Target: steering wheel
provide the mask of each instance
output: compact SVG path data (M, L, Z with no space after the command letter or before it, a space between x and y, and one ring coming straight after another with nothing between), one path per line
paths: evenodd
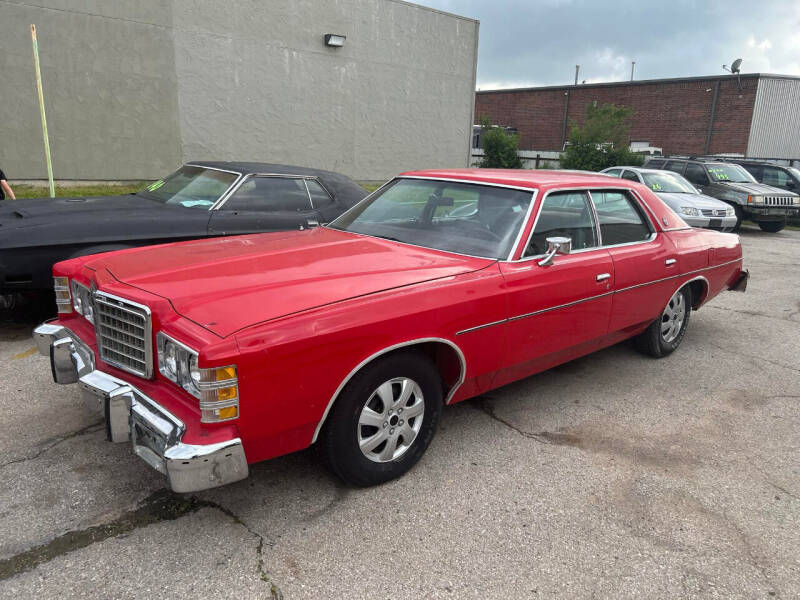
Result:
M476 221L464 219L460 219L452 223L458 228L469 229L481 234L482 238L497 242L501 240L502 238L494 232L486 225Z

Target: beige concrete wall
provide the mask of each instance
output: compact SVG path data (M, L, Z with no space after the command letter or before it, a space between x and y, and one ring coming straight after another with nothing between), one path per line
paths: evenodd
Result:
M10 179L41 179L47 176L33 64L30 24L37 25L41 66L55 178L69 179L148 179L180 162L180 152L173 44L171 6L157 0L127 0L123 3L86 0L41 0L23 3L9 0L0 0L0 166Z
M31 22L38 26L55 174L58 179L154 179L183 161L198 159L229 159L289 163L337 170L359 179L380 180L407 169L468 165L478 36L478 22L395 0L195 0L105 2L85 0L38 0L40 6L0 0L0 164L12 179L33 179L45 176L38 108L35 94L28 27ZM344 48L327 48L322 41L325 33L347 35Z

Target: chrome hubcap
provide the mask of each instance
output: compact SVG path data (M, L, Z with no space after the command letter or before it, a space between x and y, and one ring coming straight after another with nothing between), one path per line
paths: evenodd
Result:
M362 410L358 421L357 432L359 446L364 456L375 462L388 462L399 458L407 452L419 433L424 415L424 399L419 384L408 378L394 378L383 383L372 393Z
M685 298L682 292L678 291L673 295L662 314L661 325L661 335L663 340L667 343L673 342L678 336L685 320L686 312Z

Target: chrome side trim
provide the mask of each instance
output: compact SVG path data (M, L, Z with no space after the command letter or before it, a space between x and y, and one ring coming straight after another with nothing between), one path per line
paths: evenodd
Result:
M518 320L545 313L580 304L598 299L606 296L613 295L615 291L611 291L596 295L584 298L560 305L546 308L508 318L508 322L512 322Z
M625 292L630 290L655 284L719 268L742 261L743 257L713 266L695 270L627 287L567 303L511 317L505 319L475 326L456 332L456 336L464 334L485 328L514 321L544 313L568 307L600 298L606 296ZM704 276L698 276L682 282L676 290L695 280L701 280L705 281L707 291L709 288L709 282Z
M392 345L381 350L371 355L360 362L357 366L353 368L341 382L330 399L322 416L315 430L311 443L316 442L320 431L335 401L343 389L353 376L369 363L383 355L397 349L429 342L437 342L446 344L455 350L459 358L461 365L461 370L459 378L448 394L445 400L445 404L449 404L456 392L463 383L465 379L466 371L466 360L462 351L454 342L443 338L430 337L428 338L420 338Z
M502 324L508 322L509 318L500 320L473 327L456 332L456 336L478 330L496 325Z

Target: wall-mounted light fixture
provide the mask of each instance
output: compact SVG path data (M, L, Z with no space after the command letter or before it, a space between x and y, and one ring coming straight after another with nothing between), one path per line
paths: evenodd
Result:
M335 47L343 47L347 36L341 35L328 33L324 35L324 41L326 46Z

